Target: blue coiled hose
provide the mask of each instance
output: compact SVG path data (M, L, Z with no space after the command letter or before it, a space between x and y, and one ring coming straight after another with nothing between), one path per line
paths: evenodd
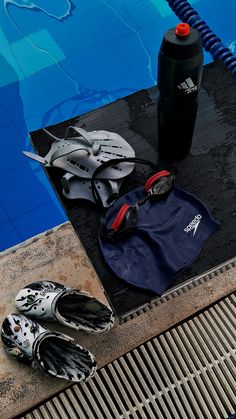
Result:
M214 59L215 60L221 60L232 73L236 75L236 59L229 49L222 43L221 39L217 37L206 23L199 15L195 9L189 4L187 0L167 0L171 8L181 21L188 23L192 27L196 29L200 33L203 45L206 51L210 52Z

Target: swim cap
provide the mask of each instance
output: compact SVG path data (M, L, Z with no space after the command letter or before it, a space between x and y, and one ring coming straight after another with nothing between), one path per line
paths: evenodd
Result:
M216 231L220 224L214 220L205 205L193 195L181 189L173 188L168 195L161 199L148 199L143 206L138 207L136 224L131 232L124 236L108 239L100 233L100 247L106 262L115 274L129 284L161 294L170 286L179 271L186 268L192 264L199 254L205 241ZM105 225L110 228L120 208L124 204L134 205L144 199L146 195L144 187L140 187L129 192L117 200L108 210L104 218Z

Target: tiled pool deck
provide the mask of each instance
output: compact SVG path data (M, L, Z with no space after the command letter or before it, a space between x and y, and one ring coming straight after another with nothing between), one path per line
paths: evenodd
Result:
M19 289L23 286L38 279L47 278L86 290L105 301L106 297L99 281L70 224L70 222L54 230L33 239L16 248L1 254L0 267L4 281L2 285L1 300L5 302L1 305L0 322L10 313L15 311L14 298ZM98 336L86 335L81 332L69 331L76 341L91 350L96 356L99 368L103 366L187 318L193 315L236 290L236 269L231 263L230 268L217 270L205 280L198 281L198 285L191 285L183 292L176 292L174 298L167 296L164 303L155 305L146 310L142 311L121 324L117 321L115 327L107 334ZM46 399L70 384L61 380L53 380L30 368L20 364L7 357L1 342L0 351L0 361L1 365L0 378L0 394L1 410L0 417L6 419L21 413ZM55 325L49 327L68 333L68 329Z

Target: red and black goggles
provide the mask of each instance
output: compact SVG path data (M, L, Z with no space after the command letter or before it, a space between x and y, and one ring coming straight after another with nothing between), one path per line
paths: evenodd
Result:
M148 179L145 185L146 197L142 200L133 205L126 203L122 205L118 212L109 229L105 226L103 226L102 231L102 236L109 238L121 236L130 232L135 228L139 208L149 199L159 199L165 195L171 190L174 180L174 174L166 170L161 170L163 171L158 172Z
M102 223L101 234L103 237L110 238L114 238L129 233L135 227L139 208L141 206L148 200L153 199L157 199L165 196L171 189L173 185L175 177L171 171L163 169L151 176L145 183L145 189L146 195L144 199L133 205L126 203L122 205L117 214L110 227L108 227ZM150 166L151 168L156 170L156 166L151 162L142 159L134 158L130 158L126 159L117 159L107 162L103 165L103 169L113 162L114 165L125 161L139 163ZM92 189L96 203L99 203L99 195L95 185L96 171L92 180ZM97 173L100 172L100 166L97 170Z

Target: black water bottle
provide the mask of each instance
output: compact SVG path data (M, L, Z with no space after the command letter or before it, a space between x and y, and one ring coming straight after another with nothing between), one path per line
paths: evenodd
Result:
M158 59L158 86L159 90L158 105L158 146L160 155L164 160L173 161L181 159L187 155L191 149L193 133L195 124L198 104L198 93L200 88L202 72L203 58L202 46L199 32L192 28L188 24L182 23L175 28L168 30L165 34L161 46Z

